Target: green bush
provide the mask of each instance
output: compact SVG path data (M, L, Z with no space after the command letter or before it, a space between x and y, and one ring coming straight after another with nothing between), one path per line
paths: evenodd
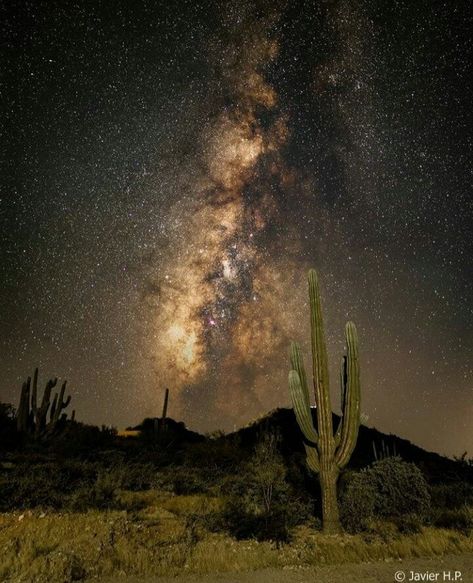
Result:
M156 480L156 472L152 464L134 464L116 463L110 466L93 462L59 461L40 461L36 463L22 463L9 470L0 472L0 511L38 507L61 509L84 510L90 508L115 508L120 506L117 500L119 490L143 491L152 487Z
M439 511L433 520L433 524L438 527L456 530L459 531L468 536L473 532L473 509L468 506L464 506L456 509L448 509Z
M116 436L116 430L112 428L108 428L104 426L100 428L95 426L87 425L74 421L68 421L63 430L51 439L43 441L43 446L51 452L65 458L80 457L88 459L102 449L114 447Z
M222 493L226 495L226 503L223 511L216 521L217 527L226 530L238 539L247 538L255 538L259 540L287 541L290 536L290 529L294 526L310 519L313 514L313 506L311 502L298 497L286 479L287 470L283 459L278 450L278 437L273 434L265 434L255 448L254 455L248 463L241 466L240 472L224 482L222 486Z
M454 482L438 484L431 487L432 506L437 508L456 509L460 508L466 505L473 505L473 485L464 481L457 481Z
M422 530L424 519L416 514L412 513L399 517L395 517L395 523L397 527L399 532L403 534L416 534L421 532Z
M133 491L143 491L152 488L156 482L156 478L157 474L156 469L153 465L149 463L145 464L141 463L133 463L124 465L121 471L120 477L122 489Z
M366 473L362 472L356 472L344 478L345 486L341 488L340 505L340 513L342 523L347 530L352 533L359 532L366 529L370 520L372 519L374 515L376 496L376 491L374 486L367 478Z
M150 465L130 464L118 464L109 468L98 468L95 480L84 482L75 489L64 503L64 506L73 510L78 511L85 510L90 508L107 509L122 508L123 505L119 495L121 490L141 491L149 489L154 482L156 475L154 468Z
M208 469L204 467L190 467L185 466L181 467L169 467L161 476L161 482L171 484L173 492L178 495L186 495L204 493L208 492L209 480Z
M119 507L118 494L122 486L123 472L122 468L105 471L99 471L96 480L92 483L83 483L71 493L67 500L64 502L64 506L75 511L82 511L91 508L106 509L110 509Z
M368 482L373 485L375 492L375 515L383 517L398 517L413 514L423 517L427 514L431 501L427 483L422 473L415 464L406 462L397 457L392 457L374 463L365 471Z
M40 506L60 509L67 505L68 498L73 491L87 483L93 483L96 475L96 468L90 464L79 462L44 462L42 463L22 463L17 465L11 470L4 472L0 475L0 510L5 511L15 509L22 509Z
M348 531L362 531L372 517L403 519L405 528L415 529L414 521L420 522L426 518L430 507L430 496L427 483L422 473L415 464L406 462L397 457L391 457L376 462L360 472L355 473L349 478L341 496L341 519ZM398 525L403 524L403 520L397 520Z

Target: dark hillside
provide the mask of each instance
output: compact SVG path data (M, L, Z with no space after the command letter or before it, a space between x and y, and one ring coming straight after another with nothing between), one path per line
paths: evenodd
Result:
M348 469L359 469L375 461L375 448L378 456L383 455L383 450L389 455L399 455L406 461L414 462L424 473L431 483L462 480L473 482L473 466L425 450L413 444L409 441L392 434L386 434L374 428L361 426L356 448L349 463ZM273 411L249 425L220 439L236 441L245 449L252 449L262 433L270 431L277 431L281 436L281 452L286 457L293 455L297 452L304 459L303 438L292 409L279 408ZM339 416L334 414L333 419L334 428L338 426ZM315 409L313 411L315 425Z

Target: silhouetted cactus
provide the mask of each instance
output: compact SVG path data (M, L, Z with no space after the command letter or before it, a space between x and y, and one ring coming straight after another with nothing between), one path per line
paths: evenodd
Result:
M333 431L327 352L325 342L320 295L316 270L309 270L309 286L313 375L317 420L317 430L313 423L307 378L299 345L293 342L291 346L291 370L289 374L289 384L291 397L296 418L304 436L307 464L312 471L319 474L322 498L323 531L327 533L337 533L341 531L337 494L337 483L340 471L348 462L356 444L360 422L360 379L357 332L353 322L348 322L345 327L347 354L342 358L340 373L342 415L335 435Z
M28 430L30 423L30 391L31 377L28 377L27 381L23 383L21 390L20 396L20 400L17 412L16 422L17 424L17 430L20 432L25 432Z
M38 369L36 367L33 378L33 384L31 388L31 376L23 385L21 391L20 401L17 413L17 431L24 433L28 433L37 436L47 433L53 433L57 428L60 421L65 421L67 414L61 412L70 404L71 398L69 395L65 401L64 396L67 380L63 383L59 395L56 393L51 405L51 392L57 383L57 378L49 380L46 385L43 394L40 407L38 407L37 385L38 381ZM49 410L49 422L46 418Z
M169 398L169 388L166 388L165 391L165 396L163 405L162 418L163 420L166 419L167 415L168 404Z
M380 461L387 458L392 457L396 457L398 456L396 448L396 444L394 441L392 444L392 452L389 444L385 443L384 439L381 440L380 450L378 452L375 441L372 442L374 457L375 461Z
M155 419L154 425L154 429L157 434L159 434L166 429L166 423L167 413L169 398L169 388L165 388L165 395L163 405L162 415L160 419Z

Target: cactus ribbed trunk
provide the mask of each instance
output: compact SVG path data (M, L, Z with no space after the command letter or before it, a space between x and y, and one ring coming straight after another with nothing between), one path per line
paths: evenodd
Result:
M296 418L303 435L308 468L319 475L322 498L323 531L328 534L338 534L341 530L337 494L337 482L340 471L348 462L356 444L360 422L360 383L357 333L353 322L346 323L345 332L347 354L342 358L340 372L342 413L337 431L333 433L332 412L329 383L328 362L317 273L313 270L309 270L309 286L312 360L313 366L313 380L317 419L317 430L313 424L307 377L300 348L295 342L291 346L291 370L289 374L289 388Z
M337 483L339 474L339 470L330 467L324 468L322 463L319 475L320 486L322 499L322 511L323 529L326 534L337 534L341 532L341 528L337 495Z

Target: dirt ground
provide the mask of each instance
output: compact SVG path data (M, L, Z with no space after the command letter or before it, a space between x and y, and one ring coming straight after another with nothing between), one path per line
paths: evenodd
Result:
M430 559L414 559L402 561L357 564L338 566L326 566L314 568L289 568L281 570L272 569L234 574L215 574L203 576L179 576L175 578L162 577L158 578L133 578L127 577L113 580L114 583L269 583L382 583L424 581L473 583L473 555L451 555ZM112 583L112 579L101 579L99 583Z

